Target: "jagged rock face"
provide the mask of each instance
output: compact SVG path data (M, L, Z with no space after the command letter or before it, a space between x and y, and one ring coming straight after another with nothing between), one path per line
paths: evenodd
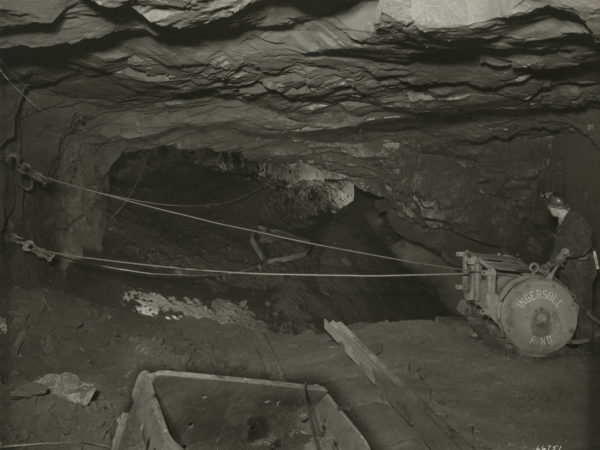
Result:
M460 246L496 248L539 257L545 243L539 231L550 224L537 195L544 189L563 189L576 208L582 209L596 227L600 226L600 207L591 203L598 191L600 71L600 4L595 0L404 0L307 2L240 0L56 0L32 1L4 0L0 6L0 44L2 63L0 146L5 153L19 153L37 169L73 183L107 189L109 169L122 153L166 146L174 150L207 148L220 152L239 152L251 160L280 163L300 161L349 179L362 189L389 199L388 219L401 234L450 257ZM26 218L22 226L74 252L97 247L101 241L102 201L86 193L60 192L32 194L10 214ZM0 193L10 199L15 189L7 184Z

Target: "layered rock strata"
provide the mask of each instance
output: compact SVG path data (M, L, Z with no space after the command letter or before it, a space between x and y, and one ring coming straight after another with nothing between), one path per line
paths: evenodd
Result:
M576 208L583 209L597 229L600 225L600 208L592 202L600 186L596 172L600 165L599 101L600 97L600 4L593 0L403 0L312 2L237 0L49 0L28 2L5 0L0 7L1 97L0 147L5 155L15 153L39 170L71 183L107 190L109 169L123 152L144 151L160 147L238 152L250 160L273 163L300 162L350 180L358 187L390 201L384 212L400 234L452 260L454 250L464 247L510 251L541 258L546 243L544 231L551 224L537 195L544 189L564 190ZM13 226L47 241L49 245L75 252L99 248L102 239L103 201L87 193L59 190L24 194L6 180L0 189L4 197L2 216L6 229L11 215ZM24 195L24 202L10 200Z

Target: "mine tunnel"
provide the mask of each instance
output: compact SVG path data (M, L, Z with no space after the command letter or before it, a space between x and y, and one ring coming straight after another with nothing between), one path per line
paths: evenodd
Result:
M600 111L600 6L587 0L420 0L338 0L327 2L133 0L2 0L0 12L0 449L31 447L126 450L237 449L599 449L599 322L596 244L600 235Z

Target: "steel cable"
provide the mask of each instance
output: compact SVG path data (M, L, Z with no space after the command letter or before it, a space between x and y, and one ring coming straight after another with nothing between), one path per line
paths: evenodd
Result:
M94 261L102 263L119 264L150 268L163 269L182 272L198 272L206 274L221 275L241 275L264 276L314 277L358 278L392 278L415 277L458 276L464 275L464 273L451 272L421 273L410 273L370 274L348 273L305 273L283 272L269 272L242 270L206 269L153 264L86 256L81 256L44 249L48 252L58 257L73 261ZM138 271L134 269L130 269L114 267L101 264L98 267L140 274L149 274L161 276L168 276L172 274L173 276L192 277L193 275L178 274L174 272L166 273L158 273Z
M383 255L336 246L313 242L308 240L285 236L269 232L226 223L208 219L163 208L121 196L98 191L94 189L76 185L51 177L42 174L36 171L32 171L41 177L51 182L74 189L118 200L165 213L223 227L267 236L288 241L354 254L373 257L405 263L445 269L449 270L462 271L462 268L423 262Z

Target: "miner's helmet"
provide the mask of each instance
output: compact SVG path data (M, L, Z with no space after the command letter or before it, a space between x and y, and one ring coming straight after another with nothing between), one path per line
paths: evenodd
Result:
M545 202L546 206L558 209L564 209L568 210L570 207L567 201L563 197L558 194L554 192L545 192L541 194Z

